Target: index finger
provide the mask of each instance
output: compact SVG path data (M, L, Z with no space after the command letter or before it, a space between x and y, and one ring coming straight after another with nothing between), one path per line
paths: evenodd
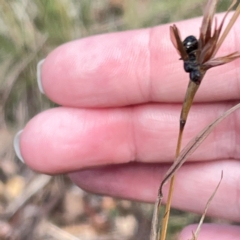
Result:
M65 106L80 107L116 107L149 102L182 102L188 82L188 74L184 72L182 61L178 61L179 57L170 40L169 33L169 24L165 25L146 29L100 35L86 38L67 43L54 50L46 59L43 63L41 70L41 81L44 91L49 98L57 103ZM211 69L206 75L203 81L201 88L196 97L196 101L200 102L213 101L234 100L239 99L240 88L239 87L239 71L237 66L240 61L236 61L217 68ZM240 21L238 20L226 40L219 52L219 55L225 55L239 49L240 45L237 40L240 27ZM181 32L182 36L193 35L198 36L198 33L202 18L189 20L176 23ZM219 19L223 15L218 15Z

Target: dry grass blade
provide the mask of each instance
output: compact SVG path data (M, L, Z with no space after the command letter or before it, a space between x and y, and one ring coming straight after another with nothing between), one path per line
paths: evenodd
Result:
M220 38L218 42L215 50L213 54L214 55L215 55L221 46L229 32L236 21L240 13L240 4L238 4L238 6L234 13L234 14L228 24ZM233 1L233 2L229 8L228 12L236 3L236 1Z
M204 10L203 16L204 15L201 26L200 32L204 35L205 35L208 30L209 24L210 26L214 15L214 14L218 0L209 0Z
M215 120L206 127L195 137L191 140L181 152L179 156L166 173L164 178L159 189L159 195L162 196L162 188L165 183L172 177L183 164L187 159L201 144L208 136L214 129L218 124L232 113L238 109L240 108L240 103L239 103L227 111L222 115Z
M229 23L224 32L225 33L226 33L224 38L222 39L220 44L219 37L221 32L226 18L231 9L233 8L237 1L233 0L231 4L227 10L219 26L217 26L217 19L215 19L215 27L213 33L212 32L212 27L213 19L216 8L216 7L218 0L217 1L213 0L215 1L209 1L208 4L205 9L202 24L200 31L199 43L200 47L200 62L203 62L212 57L214 57L219 48L233 25L234 21L231 26Z
M152 220L151 229L150 240L157 240L159 237L158 227L159 225L159 211L161 204L162 198L159 194L158 197L155 203L154 208Z
M174 46L178 52L181 57L181 59L186 60L188 57L186 52L182 44L182 42L179 30L178 29L176 26L177 25L172 25L174 26L170 26L170 38Z
M240 57L240 53L239 52L236 52L232 53L223 57L221 57L215 58L211 60L204 64L208 69L209 66L209 68L222 65L226 63L230 62Z
M165 175L163 179L159 188L158 195L158 197L156 201L154 211L152 224L152 228L150 240L154 240L157 239L158 235L158 229L157 231L158 223L158 219L159 211L162 201L163 195L162 191L163 187L167 182L168 180L172 178L187 159L201 144L208 136L214 129L218 124L232 113L238 109L240 108L240 103L239 103L227 111L211 123L200 132L197 136L192 139L180 153L176 160L175 161L171 166Z
M222 171L220 180L214 191L208 200L205 207L204 212L199 222L198 226L196 230L193 234L193 238L190 240L197 240L202 225L208 209L211 202L219 188L222 180L223 178L223 171Z

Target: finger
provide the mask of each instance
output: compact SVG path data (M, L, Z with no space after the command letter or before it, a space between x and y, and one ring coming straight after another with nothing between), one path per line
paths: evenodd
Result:
M49 54L42 66L42 86L47 96L56 103L67 106L80 107L112 107L129 105L150 102L182 102L188 82L188 74L183 71L183 62L178 60L179 57L170 40L169 33L169 24L161 26L140 30L117 33L105 34L86 38L67 43L59 47ZM239 67L240 59L236 61L217 68L211 69L206 75L201 85L201 89L196 97L196 101L201 102L230 100L231 99L239 99L240 94L239 81ZM234 26L219 52L219 55L225 55L240 49L239 37L240 19ZM188 35L199 35L199 29L202 18L199 18L176 23L184 38ZM220 19L223 15L218 16Z
M114 164L125 163L133 161L144 162L173 162L178 128L178 122L180 106L174 105L165 105L152 104L138 106L112 109L81 109L60 107L41 113L32 119L23 130L20 140L20 147L22 155L26 163L35 170L51 174L63 172L73 171L78 169L109 164ZM220 124L216 129L206 140L202 145L190 158L191 161L206 161L220 159L239 159L240 155L239 144L240 111L236 111ZM190 115L186 131L184 135L183 146L203 128L223 112L229 108L232 104L220 103L218 104L201 104L194 106Z
M200 232L198 240L211 240L215 239L220 240L234 240L239 239L240 233L240 227L238 226L225 225L221 224L222 225L214 224L203 224L203 225ZM178 238L180 240L191 239L192 237L192 233L196 230L197 226L196 223L195 225L191 225L185 228L184 229L181 233Z
M240 176L239 168L240 166L240 161L232 161L227 160L223 161L215 161L207 163L188 163L182 166L176 175L172 206L176 208L201 214L203 213L207 202L220 180L222 170L223 172L223 179L217 192L210 204L207 214L215 217L219 217L235 221L239 221L240 211L240 198L239 194L240 186L239 182ZM135 200L150 202L154 202L157 197L158 188L163 177L169 166L168 165L133 163L117 166L111 166L94 169L84 170L70 174L70 178L80 187L88 191L100 194ZM166 201L169 183L163 188L164 202Z

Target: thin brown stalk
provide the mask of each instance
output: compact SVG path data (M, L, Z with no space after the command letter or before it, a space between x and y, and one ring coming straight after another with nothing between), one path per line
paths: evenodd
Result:
M159 233L160 239L164 239L166 238L168 223L170 214L172 199L174 187L175 177L174 175L171 179L169 190L168 197L166 205L165 212L162 222L162 226L161 229L159 228ZM184 128L180 129L178 137L178 139L176 153L176 158L177 158L180 152L182 139L183 129ZM157 210L160 211L160 210L161 209ZM160 209L160 204L159 207ZM161 230L161 233L160 231Z
M151 239L149 240L155 240L159 238L161 235L161 239L166 237L168 222L170 213L172 198L173 191L174 185L174 175L171 180L170 187L170 189L168 197L165 211L164 216L162 220L162 228L159 228L158 230L159 221L158 221L160 210L162 199L162 193L159 192L158 195L157 202L156 200L154 211L152 225L152 230ZM177 145L176 154L176 159L180 152L182 138L183 128L180 128Z
M163 196L162 189L164 185L168 182L168 180L172 178L184 163L187 159L201 144L208 136L214 129L218 124L219 124L232 113L237 110L240 109L240 103L239 103L225 112L207 126L188 143L180 153L179 155L164 176L158 191L158 197L155 203L155 205L152 224L151 235L150 240L154 240L158 239L158 224L159 210L161 206Z
M174 175L171 179L170 183L170 187L168 195L167 203L166 204L165 213L163 218L161 232L159 227L160 235L160 239L163 240L161 239L165 240L166 238L168 223L170 214L172 199L174 187L175 180L175 176Z
M190 80L189 83L187 92L184 100L180 117L180 126L179 130L177 146L175 155L175 159L177 159L180 153L181 147L182 138L184 129L188 114L192 104L195 95L199 87L199 85L195 83ZM170 183L170 184L166 206L164 217L162 220L162 224L160 236L160 240L165 240L167 231L168 224L170 213L171 206L174 187L175 176L172 176ZM204 76L204 72L202 76L203 77ZM160 227L159 230L160 232Z
M204 212L202 215L202 216L199 222L198 226L196 230L193 234L193 238L190 240L197 240L202 225L208 210L210 204L217 192L219 188L223 178L223 170L221 173L221 177L214 191L208 200L205 207Z

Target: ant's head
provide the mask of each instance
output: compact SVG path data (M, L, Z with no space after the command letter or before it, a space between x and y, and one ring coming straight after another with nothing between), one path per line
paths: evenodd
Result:
M183 42L183 45L187 53L188 54L192 52L193 51L198 49L198 40L195 38L197 37L195 37L191 35L191 36L186 37Z

